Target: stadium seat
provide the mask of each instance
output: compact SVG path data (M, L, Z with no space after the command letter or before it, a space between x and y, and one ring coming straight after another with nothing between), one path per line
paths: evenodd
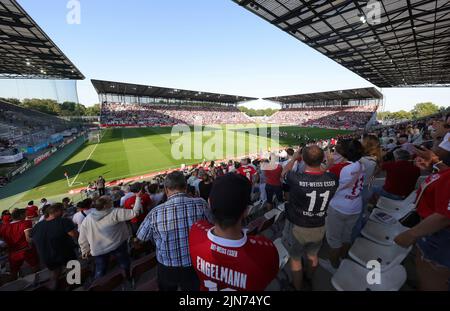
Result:
M20 291L25 290L29 287L34 283L24 279L17 279L17 280L10 282L0 287L0 292L3 291Z
M280 270L286 265L289 260L289 256L288 252L282 242L282 240L280 237L273 242L275 246L277 249L279 257L279 268Z
M279 218L282 212L279 209L275 208L265 213L264 216L267 219L272 219L270 218L275 217L274 222L276 222Z
M124 279L122 271L119 269L116 270L94 281L91 285L88 290L91 291L112 291L118 287L122 284Z
M363 228L361 234L368 239L373 241L379 244L389 246L394 244L394 240L397 235L409 229L403 226L399 223L393 225L389 224L384 224L377 222L369 220Z
M338 269L331 279L331 282L335 289L339 291L398 291L402 287L406 280L407 276L405 268L401 265L397 265L388 271L380 272L380 280L379 284L369 284L368 279L370 279L370 270L349 259L344 259L341 263Z
M381 209L375 208L374 208L368 219L372 221L384 224L388 224L395 225L399 223L398 219L396 218L396 214L393 212L389 212Z
M275 220L277 217L277 215L273 215L271 218L266 218L268 217L264 216L265 219L261 225L258 229L258 231L259 233L263 232L269 228L274 224Z
M143 257L131 263L131 276L133 280L134 284L136 284L141 276L146 272L156 267L157 262L156 259L156 253L151 254Z
M136 291L158 291L159 289L159 288L156 276L148 281L138 286L137 285Z
M349 251L349 256L358 263L365 267L366 267L368 262L372 260L377 260L381 265L381 271L387 271L395 266L400 264L406 257L410 251L411 251L412 247L404 248L394 244L389 246L385 245L378 244L370 240L363 238L357 238L352 246Z
M407 215L409 212L413 210L415 206L414 202L416 197L416 193L412 192L405 200L397 201L399 200L394 200L381 196L377 202L376 207L380 209L384 210L388 212L395 212L392 214L396 219L400 219Z
M267 219L263 216L260 217L254 220L247 225L247 235L254 235L258 233L259 232L259 228L263 225L266 220Z

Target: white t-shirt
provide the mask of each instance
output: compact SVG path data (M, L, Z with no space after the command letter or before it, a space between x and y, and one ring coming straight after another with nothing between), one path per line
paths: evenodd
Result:
M439 147L448 152L450 152L450 132L448 132L441 143L440 142Z
M81 211L77 211L79 212L75 213L72 219L72 220L79 228L85 217ZM87 216L91 211L91 209L87 209L89 210L85 210L84 213Z
M135 195L133 192L128 192L130 193L126 193L122 198L121 196L120 203L120 207L123 207L125 203L126 200L131 197Z
M349 215L360 214L362 207L362 198L361 194L364 181L364 165L359 162L346 162L344 163L340 163L330 168L330 172L334 173L339 179L339 186L329 205L336 210L343 214Z
M362 185L366 186L370 184L369 183L374 175L375 171L377 165L376 158L371 156L366 156L362 158L361 157L360 161L364 166L365 170L364 171L365 176L364 179L364 184Z

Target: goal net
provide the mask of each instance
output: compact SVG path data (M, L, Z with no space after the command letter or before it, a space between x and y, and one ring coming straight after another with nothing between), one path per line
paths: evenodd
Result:
M101 134L100 130L90 130L88 134L88 139L90 143L99 143L101 138Z

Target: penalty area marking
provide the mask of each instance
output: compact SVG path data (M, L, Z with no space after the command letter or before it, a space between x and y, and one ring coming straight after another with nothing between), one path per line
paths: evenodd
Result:
M97 147L100 143L102 139L104 134L100 137L100 138L97 144L96 144L86 160L85 161L80 169L79 169L77 174L72 181L69 186L70 187L72 187L77 179L80 173L81 173L85 166L87 162L91 157L92 155L95 151ZM82 182L78 182L77 184L83 184Z

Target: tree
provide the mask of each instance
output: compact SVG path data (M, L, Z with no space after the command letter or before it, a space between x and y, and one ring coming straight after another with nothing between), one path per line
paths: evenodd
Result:
M100 104L93 104L95 105L86 108L85 115L88 116L99 116L101 111Z
M414 118L420 118L435 114L439 112L439 107L431 102L426 102L424 103L419 103L415 105L413 110L411 111Z

